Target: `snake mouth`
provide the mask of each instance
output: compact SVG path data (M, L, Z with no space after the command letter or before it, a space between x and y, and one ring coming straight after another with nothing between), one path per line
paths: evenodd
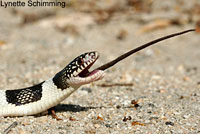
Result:
M89 70L94 63L95 63L99 56L95 59L95 60L85 67L78 75L78 76L83 78L86 77L91 76L97 73L99 71L97 70L96 69L90 72Z

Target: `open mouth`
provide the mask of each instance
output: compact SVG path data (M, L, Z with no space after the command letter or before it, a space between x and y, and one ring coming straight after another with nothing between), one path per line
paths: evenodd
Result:
M82 70L78 75L78 76L83 78L86 77L94 75L97 71L98 73L98 70L94 70L90 72L89 70L94 63L95 63L98 58L98 56L95 60Z

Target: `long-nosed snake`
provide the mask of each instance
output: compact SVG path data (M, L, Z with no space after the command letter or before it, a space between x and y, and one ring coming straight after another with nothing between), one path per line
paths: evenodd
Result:
M90 72L88 71L91 66L95 63L99 56L98 52L88 52L81 55L76 58L67 65L64 69L59 72L53 77L34 86L21 89L11 90L0 90L0 116L17 116L32 115L40 113L49 109L55 106L68 97L82 85L90 83L95 81L100 80L104 77L104 70L112 66L118 62L129 56L134 53L143 49L156 43L188 32L195 31L195 29L191 29L185 31L173 34L159 38L148 43L138 47L120 56L114 60L97 68Z

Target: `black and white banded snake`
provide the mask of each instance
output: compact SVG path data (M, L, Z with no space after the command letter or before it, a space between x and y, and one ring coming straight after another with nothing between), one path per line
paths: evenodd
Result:
M143 49L161 41L183 34L190 32L195 31L195 29L192 29L166 36L165 36L149 42L132 50L131 50L115 59L97 68L90 72L88 71L91 66L95 63L99 56L98 52L92 51L94 52L88 52L81 55L77 57L67 65L64 69L59 72L53 77L34 86L21 89L11 90L0 90L0 116L17 116L34 115L45 111L55 106L68 97L82 85L90 83L95 81L100 80L104 77L104 70L105 70L114 65L120 61L133 54ZM56 115L53 116L57 119Z

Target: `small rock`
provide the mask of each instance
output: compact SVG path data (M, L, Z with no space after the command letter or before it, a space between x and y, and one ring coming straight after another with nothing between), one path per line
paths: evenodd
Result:
M119 109L122 107L119 105L117 105L116 108Z
M111 128L113 127L109 124L105 124L106 127Z
M85 88L81 88L81 90L86 91L89 93L93 92L92 91L91 88L83 87Z
M99 128L101 126L99 124L95 124L94 126L95 128Z
M161 89L157 92L162 93L164 93L168 90L164 89Z
M156 120L160 118L157 117L150 117L149 120Z
M180 73L184 73L185 69L183 65L179 65L177 68L177 69Z
M117 36L117 39L122 40L124 40L127 36L128 32L124 29L123 29L121 30L120 30Z
M165 122L166 125L169 125L174 126L174 123L169 121Z
M99 120L103 120L102 121L104 120L101 116L97 116L98 121Z
M21 128L18 129L18 134L30 134Z
M186 76L184 77L183 78L184 81L189 81L190 79L190 78Z

